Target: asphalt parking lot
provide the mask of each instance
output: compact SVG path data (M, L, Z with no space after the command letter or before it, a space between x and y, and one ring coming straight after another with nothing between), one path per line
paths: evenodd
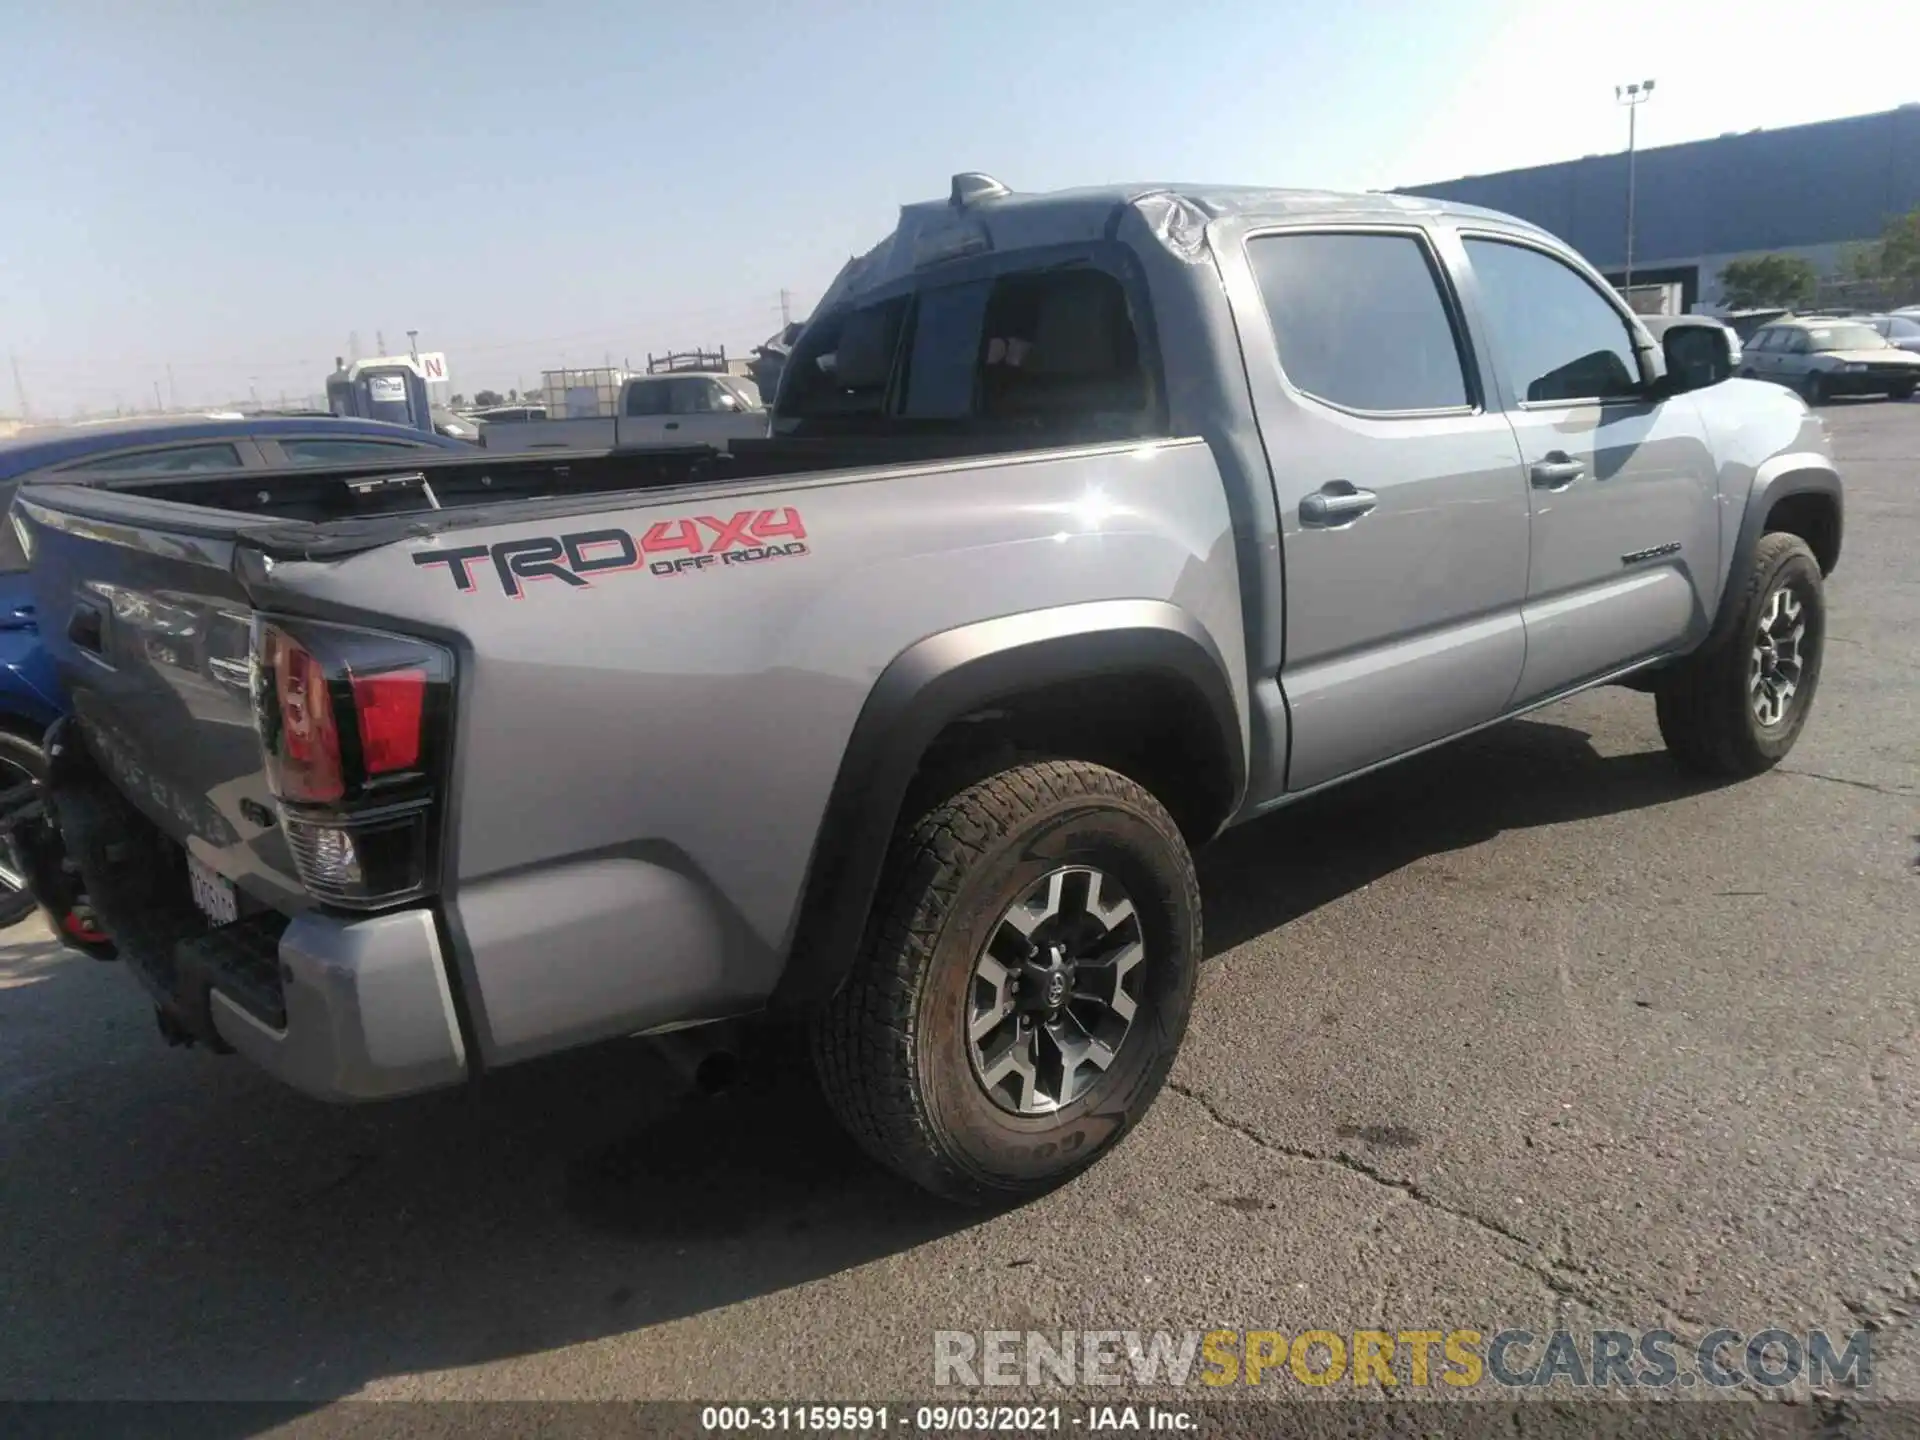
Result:
M1920 405L1861 402L1827 410L1850 495L1818 708L1797 750L1770 776L1722 789L1685 781L1662 753L1649 698L1611 690L1563 704L1226 837L1203 861L1211 960L1174 1084L1130 1143L1080 1182L1019 1212L984 1217L945 1209L866 1167L792 1075L775 1070L727 1097L687 1100L647 1050L620 1046L500 1075L476 1092L342 1111L289 1094L239 1061L165 1047L134 984L114 967L66 957L32 924L6 933L0 955L0 1398L899 1398L931 1391L933 1330L1590 1326L1874 1329L1874 1390L1920 1397Z

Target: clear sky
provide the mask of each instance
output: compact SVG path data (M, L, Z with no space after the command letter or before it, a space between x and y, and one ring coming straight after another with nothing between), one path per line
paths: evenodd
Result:
M1174 0L727 0L549 0L548 4L246 0L189 5L157 0L0 3L0 337L37 415L149 404L168 373L182 405L312 395L351 337L446 351L457 390L536 383L539 369L719 343L742 351L777 327L783 287L802 316L846 256L885 235L899 202L943 194L952 171L983 168L1019 190L1138 178L1382 189L1620 149L1626 132L1613 85L1655 76L1656 98L1640 112L1643 146L1866 112L1920 99L1920 2L1852 0L1834 11L1847 59L1800 63L1820 30L1819 6L1770 0L1429 0L1425 3ZM11 371L0 371L0 413L18 408Z

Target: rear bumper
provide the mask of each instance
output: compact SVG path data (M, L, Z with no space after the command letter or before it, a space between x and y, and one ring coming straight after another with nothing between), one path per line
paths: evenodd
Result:
M209 1019L216 1033L233 1049L293 1087L328 1101L358 1101L391 1097L455 1084L467 1076L467 1061L435 928L429 912L417 909L350 921L312 912L293 918L278 940L277 954L285 1020L278 1027L215 980L208 990Z
M72 727L63 721L48 740L54 771L42 805L22 800L7 817L17 842L30 841L29 884L51 920L71 902L58 888L74 870L98 925L113 943L87 952L124 961L155 1002L167 1033L240 1053L288 1084L320 1099L343 1102L385 1098L456 1084L468 1075L468 1064L433 915L424 907L359 918L308 910L289 919L269 911L245 915L236 923L213 929L193 904L183 852L94 769Z

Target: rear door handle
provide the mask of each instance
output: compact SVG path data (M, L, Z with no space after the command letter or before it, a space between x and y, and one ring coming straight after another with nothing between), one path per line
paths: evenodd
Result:
M1299 508L1300 524L1310 527L1335 527L1356 520L1373 509L1379 503L1375 492L1356 488L1346 481L1332 481L1302 498Z
M1583 462L1569 458L1563 452L1555 452L1531 467L1531 482L1534 487L1558 491L1568 487L1584 476L1585 468Z

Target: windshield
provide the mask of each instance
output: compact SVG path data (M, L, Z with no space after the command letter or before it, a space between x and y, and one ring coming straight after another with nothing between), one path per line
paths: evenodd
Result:
M1871 327L1861 324L1840 324L1828 326L1809 327L1808 332L1812 349L1816 352L1826 352L1888 348L1888 342Z

